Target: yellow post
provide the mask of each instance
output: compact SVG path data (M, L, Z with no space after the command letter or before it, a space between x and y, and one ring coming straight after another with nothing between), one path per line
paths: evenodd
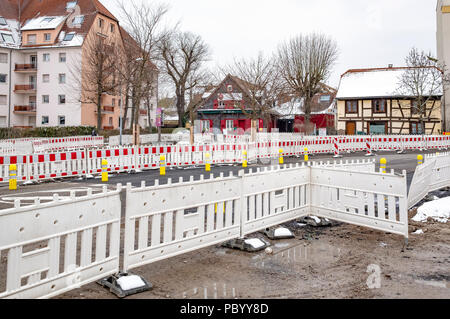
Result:
M305 153L304 156L304 161L307 162L309 161L308 150L308 148L304 148Z
M387 162L386 158L381 158L380 163L380 168L382 169L382 173L386 173L386 166Z
M205 160L205 170L207 171L211 171L210 156L209 152L208 154L207 152L205 155L206 159Z
M165 158L164 154L163 156L162 154L160 157L160 175L166 175Z
M102 182L108 182L108 174L107 167L108 163L106 159L103 159L102 162L102 171L101 175L102 179Z
M242 167L245 168L246 168L248 164L247 159L247 152L245 149L243 152L243 162Z
M15 164L11 164L9 167L9 190L17 190L17 167Z
M423 155L418 155L417 157L418 165L424 164L423 163Z
M283 154L283 150L281 148L279 151L279 162L280 166L282 164L284 164Z

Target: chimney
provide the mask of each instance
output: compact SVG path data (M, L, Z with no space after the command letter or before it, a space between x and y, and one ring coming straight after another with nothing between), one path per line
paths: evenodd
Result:
M393 68L393 64L389 64L388 67L389 68Z

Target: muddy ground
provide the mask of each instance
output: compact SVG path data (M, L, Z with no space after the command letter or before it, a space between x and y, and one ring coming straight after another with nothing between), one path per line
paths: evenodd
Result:
M335 223L330 227L299 226L296 222L286 224L296 235L295 239L272 241L273 254L269 255L264 252L250 253L233 250L219 246L210 247L134 269L133 273L143 276L155 286L150 291L127 297L131 299L138 298L216 299L227 298L415 298L450 298L450 225L436 222L418 223L410 220L410 233L421 228L425 233L421 235L411 234L406 249L402 237L347 224ZM58 298L82 298L93 299L116 298L113 294L95 282L57 297ZM372 290L367 283L369 276L377 275L372 271L368 271L368 265L378 265L380 272L379 288L372 288L377 282L369 280ZM253 235L263 237L262 232ZM414 216L415 212L410 212L410 217Z

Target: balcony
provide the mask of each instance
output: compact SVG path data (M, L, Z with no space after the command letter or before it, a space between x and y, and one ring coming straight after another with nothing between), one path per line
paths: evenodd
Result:
M14 112L15 114L34 115L36 114L36 106L35 104L31 104L29 105L15 105L14 108Z
M31 94L35 94L36 92L36 85L34 84L22 84L18 85L15 85L14 88L14 92L16 93Z
M148 113L148 111L144 109L140 109L139 112L140 115L142 115L146 116Z
M103 129L106 130L112 130L115 128L112 126L103 126Z
M37 71L37 65L35 64L15 64L15 70L13 71L20 73L36 73Z
M114 114L114 106L107 106L105 105L101 107L101 113L104 114ZM96 108L95 113L97 113L97 109Z

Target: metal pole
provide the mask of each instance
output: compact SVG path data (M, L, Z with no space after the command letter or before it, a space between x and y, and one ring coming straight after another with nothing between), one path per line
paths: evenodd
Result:
M119 143L121 147L122 145L122 136L123 118L123 114L122 110L123 106L123 102L122 97L123 99L122 90L122 84L120 87L120 110L119 123L120 139Z

